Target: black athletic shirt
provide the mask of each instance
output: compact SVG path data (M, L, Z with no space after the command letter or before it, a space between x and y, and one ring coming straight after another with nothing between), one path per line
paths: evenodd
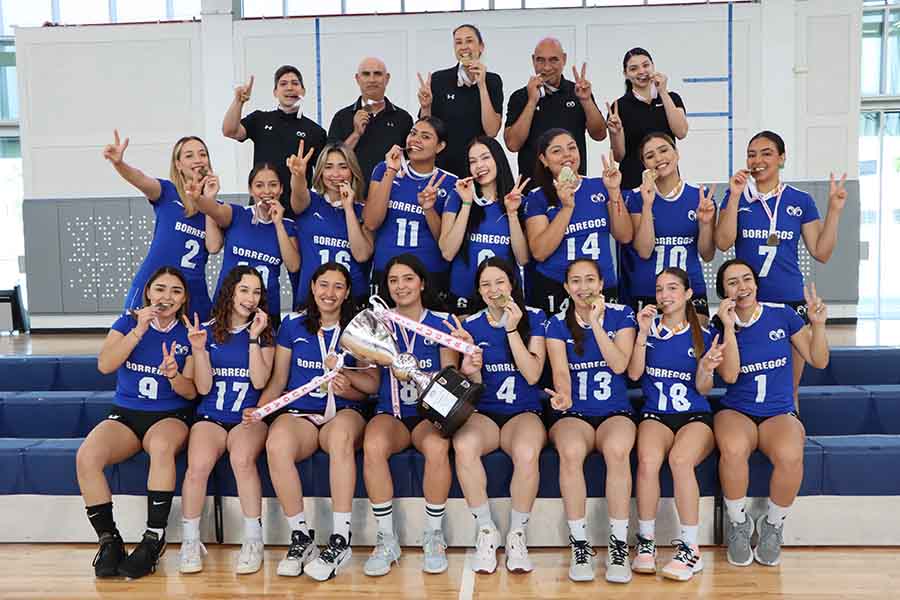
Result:
M622 184L622 189L632 189L640 186L644 167L640 159L638 146L646 134L654 132L661 132L666 133L676 140L667 119L662 99L657 98L648 104L636 98L632 92L628 91L617 100L618 113L623 125L625 136L625 156L620 165L620 169L623 175ZM684 109L684 104L681 98L677 93L670 91L669 93L676 107Z

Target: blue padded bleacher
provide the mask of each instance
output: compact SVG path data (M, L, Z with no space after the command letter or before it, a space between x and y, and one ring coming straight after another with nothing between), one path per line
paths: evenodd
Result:
M878 424L874 420L871 392L856 386L833 385L829 386L813 386L801 387L799 391L799 414L809 436L854 435L880 432Z
M831 349L829 365L823 370L815 369L807 365L800 386L835 385L869 385L900 384L900 371L897 367L900 363L900 348L868 347L837 347Z
M24 457L25 449L38 444L39 440L26 439L0 438L0 494L4 495L25 493L25 462Z
M872 419L878 426L878 430L869 432L874 433L900 435L900 385L866 385L860 387L871 394L872 412Z
M0 356L0 391L61 391L84 390L94 391L115 389L116 379L115 374L103 375L97 369L97 358L93 356Z
M0 436L19 438L64 438L83 437L87 434L83 431L83 410L85 395L93 392L31 391L11 395L5 398L3 404L3 425L0 429Z
M798 495L803 496L823 495L824 459L824 452L822 446L815 441L816 438L807 438L804 449L804 471L803 480ZM747 497L768 497L769 483L772 472L772 466L768 459L760 451L756 451L751 455L749 463L750 477Z
M816 437L812 439L823 449L824 468L823 473L823 495L850 495L857 496L878 495L895 496L900 494L900 437L887 435L862 435L851 436Z

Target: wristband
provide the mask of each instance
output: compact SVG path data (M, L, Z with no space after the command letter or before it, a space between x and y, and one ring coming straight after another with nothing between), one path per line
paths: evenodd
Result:
M170 381L172 381L178 377L179 373L176 372L176 373L174 376L170 377L167 376L167 379Z
M257 337L250 337L249 340L249 344L254 344L259 345L259 338Z
M514 333L516 333L519 331L516 329L512 329L514 330L506 330L507 335Z
M397 169L393 167L387 166L385 170L386 171L393 171L396 173L400 172Z
M473 202L471 201L462 201L461 204L463 206L471 206Z
M129 333L134 335L138 340L139 342L142 338L142 335L139 335L137 334L135 329L133 328Z

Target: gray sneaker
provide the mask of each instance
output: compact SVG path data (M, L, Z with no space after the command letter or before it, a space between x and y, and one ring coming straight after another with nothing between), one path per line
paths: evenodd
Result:
M364 573L369 576L383 576L390 572L391 568L393 562L398 562L401 555L401 548L394 534L388 534L378 531L376 535L376 544L371 555L366 561L364 565Z
M730 564L737 566L747 566L751 564L753 560L753 553L751 549L751 540L754 530L754 524L752 519L746 515L744 523L735 523L726 518L726 529L725 533L727 544L727 559Z
M780 563L783 540L783 526L779 527L768 523L765 514L759 518L756 525L759 536L758 544L754 550L754 554L756 561L764 565L771 566L776 566Z
M442 530L424 531L423 548L423 571L430 574L435 574L442 573L448 569L448 563L446 553L447 544L444 538Z

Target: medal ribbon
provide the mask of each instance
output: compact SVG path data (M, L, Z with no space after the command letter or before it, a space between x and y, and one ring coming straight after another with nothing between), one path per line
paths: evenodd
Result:
M256 409L252 414L253 417L260 420L293 402L311 392L317 389L324 383L328 383L338 375L340 369L343 365L344 358L344 354L339 354L337 367L323 375L314 378L305 384L283 395L269 403ZM326 422L327 408L326 415L310 414L301 415L309 418L318 424Z

